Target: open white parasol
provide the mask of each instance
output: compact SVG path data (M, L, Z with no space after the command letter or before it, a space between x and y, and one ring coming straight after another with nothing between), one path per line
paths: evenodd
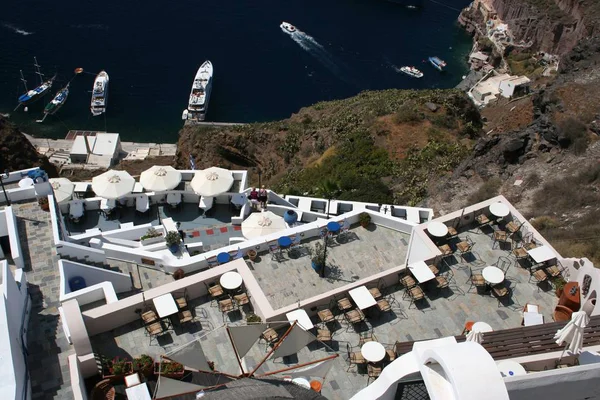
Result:
M216 196L229 190L233 184L234 179L231 171L222 168L213 167L196 172L191 182L192 189L199 195L209 197Z
M571 320L561 329L557 331L554 337L558 345L562 345L563 343L567 343L559 359L559 363L567 349L572 354L580 354L583 346L583 341L584 329L589 323L589 317L586 312L582 311L573 312L571 316Z
M108 199L117 199L132 192L135 182L134 178L126 171L116 170L110 170L98 176L97 176L92 179L92 189L96 195Z
M242 235L248 239L252 239L287 229L288 228L283 218L269 211L264 211L266 212L253 213L242 222Z
M67 178L53 178L48 180L49 181L53 190L55 199L59 204L69 201L72 197L75 185Z
M149 191L161 192L171 190L178 186L181 181L182 177L180 172L171 166L154 166L144 171L140 174L140 182L145 189Z

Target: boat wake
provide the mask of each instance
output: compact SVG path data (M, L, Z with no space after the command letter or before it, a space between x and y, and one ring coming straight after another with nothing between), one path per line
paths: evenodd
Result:
M357 86L361 86L356 80L352 78L352 73L342 62L335 59L336 58L311 36L297 29L293 32L291 32L281 29L287 34L303 49L318 60L323 65L331 72L345 82Z
M11 24L2 22L2 25L3 27L12 31L15 33L25 36L31 35L35 32L29 32L25 30L19 28Z

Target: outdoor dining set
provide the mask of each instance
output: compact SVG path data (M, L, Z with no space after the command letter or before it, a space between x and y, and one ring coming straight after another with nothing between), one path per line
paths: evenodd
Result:
M218 282L212 282L206 283L207 290L211 300L211 305L216 303L223 317L223 321L225 321L230 312L237 311L241 312L244 306L248 306L251 310L250 298L243 285L243 278L237 271L230 271L221 275Z
M144 301L144 309L140 310L140 315L145 329L151 340L164 334L174 328L174 324L181 326L195 321L195 317L189 305L187 290L180 291L182 292L167 293L153 298L151 303Z

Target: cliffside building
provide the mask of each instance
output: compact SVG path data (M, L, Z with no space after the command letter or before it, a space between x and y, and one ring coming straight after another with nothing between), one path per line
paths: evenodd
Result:
M497 101L499 95L505 98L509 98L521 96L529 92L529 87L530 79L524 76L513 76L506 74L499 74L488 78L475 84L468 94L477 106L483 107L492 102Z
M106 133L92 132L94 135L77 135L74 140L70 153L70 159L72 163L88 163L104 168L108 168L118 161L121 150L121 145L119 133Z

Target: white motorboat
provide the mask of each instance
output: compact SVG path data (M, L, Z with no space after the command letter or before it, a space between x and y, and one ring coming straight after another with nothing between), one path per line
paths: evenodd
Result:
M286 32L291 33L293 33L297 31L296 27L289 23L284 21L280 24L280 28Z
M207 60L199 68L194 79L189 99L187 118L202 121L204 120L207 112L212 85L213 73L213 67L211 62Z
M408 66L404 66L400 68L400 71L410 76L417 78L421 78L423 77L423 73L421 71L414 67Z
M107 103L108 97L108 93L109 77L106 71L101 71L96 77L94 83L91 100L91 105L90 109L93 116L98 116L106 112Z

